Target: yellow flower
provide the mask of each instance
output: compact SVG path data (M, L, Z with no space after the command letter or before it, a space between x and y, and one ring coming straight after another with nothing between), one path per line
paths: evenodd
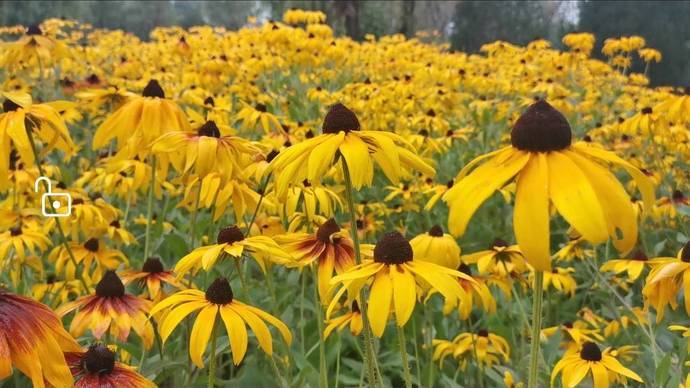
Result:
M528 108L516 122L511 133L512 146L506 147L475 159L460 171L457 183L444 196L444 200L449 203L449 224L451 233L461 236L465 233L469 220L481 204L494 192L517 176L517 183L514 213L514 228L517 241L528 262L538 271L547 271L551 268L549 212L550 203L587 240L593 243L601 243L611 238L615 247L626 254L633 248L637 240L637 218L629 196L613 174L597 161L609 162L622 167L635 179L649 209L653 203L654 190L650 180L637 168L612 153L580 143L573 144L570 126L564 116L545 101L540 100ZM470 172L479 163L488 158L488 162Z
M172 332L186 316L197 310L199 310L190 334L189 354L195 365L200 368L204 367L202 356L209 342L218 314L224 324L229 338L230 347L234 364L239 365L246 353L248 342L248 335L245 323L253 331L261 347L270 357L273 353L272 336L264 321L268 322L277 328L288 345L293 341L290 332L286 325L275 317L255 307L243 303L235 299L229 283L226 278L218 278L207 288L206 292L193 289L181 291L174 294L155 305L150 314L152 316L161 311L169 310L165 317L160 323L159 331L164 344Z
M76 381L75 388L107 387L150 388L154 388L158 386L144 377L131 368L119 362L115 362L115 353L102 344L93 344L85 351L73 351L65 353L65 358L69 366Z
M360 334L363 328L363 321L362 314L359 308L359 306L356 300L353 300L351 306L350 311L342 315L327 320L325 329L324 330L324 338L326 338L336 329L341 332L349 323L351 333L356 336Z
M631 282L635 281L642 273L648 258L642 250L638 250L633 253L629 259L616 259L610 260L603 264L600 268L601 271L610 271L619 274L626 272L629 280Z
M515 274L522 274L527 268L524 256L518 245L510 245L504 240L497 238L492 243L490 249L462 256L462 262L468 264L477 264L479 273L483 275L494 273L504 277L509 277Z
M11 149L15 148L19 154L23 163L33 168L35 160L32 147L32 141L42 141L44 146L43 152L47 152L57 148L70 156L75 148L66 125L57 110L48 104L35 104L29 94L14 92L4 92L0 94L5 98L2 106L4 111L0 116L0 190L6 190L9 182L9 173L11 153ZM33 136L33 140L28 137Z
M449 234L444 234L443 230L439 225L435 225L426 233L417 236L409 240L413 250L415 259L430 262L455 270L460 264L460 259L461 249L453 237Z
M147 350L152 346L154 338L153 326L146 316L151 307L151 302L125 293L125 287L114 271L108 271L97 285L94 294L85 296L61 306L55 311L59 316L63 317L73 311L79 310L75 315L70 325L70 333L75 336L82 336L88 327L91 331L94 337L99 339L108 331L122 342L126 342L132 328L140 336Z
M318 182L334 164L337 156L342 158L348 167L355 190L372 184L375 161L380 166L384 173L392 182L397 183L401 176L407 176L409 168L414 168L429 176L434 176L435 170L411 151L411 146L399 147L396 142L406 144L405 140L400 136L390 132L360 130L360 125L355 113L340 103L331 107L324 120L322 134L292 146L281 152L274 158L269 167L269 171L275 171L276 179L276 193L283 198L290 184L297 184L307 179L312 182Z
M687 242L679 252L676 258L660 258L649 261L653 268L647 277L642 293L645 299L645 304L653 306L657 313L657 323L661 322L663 318L666 306L669 305L674 311L678 305L677 298L679 291L683 289L686 313L690 314L690 242Z
M573 297L577 287L575 279L571 274L575 272L574 268L569 268L553 267L551 271L544 273L543 288L544 292L548 290L549 286L553 286L557 290L569 295L569 296Z
M236 259L241 259L245 250L255 259L264 272L266 271L263 255L267 255L271 260L282 263L292 259L290 255L283 250L272 238L265 236L244 236L244 233L235 225L221 229L217 237L217 243L212 245L200 247L196 249L179 260L175 266L174 270L179 278L191 270L195 271L202 267L207 272L214 266L217 260L226 256Z
M112 139L117 139L118 157L130 159L137 155L142 160L148 153L148 149L153 142L164 133L171 131L189 131L189 124L182 110L172 101L165 98L165 94L157 80L151 79L144 89L141 96L134 95L123 105L103 122L97 129L93 138L93 150L107 146Z
M643 383L642 378L634 372L624 366L613 356L606 351L602 353L597 345L592 342L585 342L579 347L566 352L563 358L555 365L551 375L551 385L560 372L562 381L563 387L575 387L591 372L594 388L608 388L609 384L610 376L620 375L634 380Z
M383 236L376 245L373 252L373 260L366 260L331 280L331 285L335 286L342 283L342 287L338 291L328 307L326 314L327 319L343 294L347 291L349 295L358 295L363 286L372 280L367 306L367 316L371 324L373 334L380 338L383 334L392 309L395 313L396 324L401 328L408 321L414 309L417 299L417 287L426 288L430 287L442 294L446 300L456 301L465 293L454 278L463 278L474 283L472 278L460 272L428 262L413 259L413 252L409 242L398 232L391 232Z
M40 66L40 71L44 71L43 66L48 65L54 60L66 57L70 54L68 46L64 42L45 35L39 25L30 25L26 31L26 35L14 42L3 42L0 46L3 50L3 54L0 58L0 66L7 68L14 68L24 66L28 64L34 66Z

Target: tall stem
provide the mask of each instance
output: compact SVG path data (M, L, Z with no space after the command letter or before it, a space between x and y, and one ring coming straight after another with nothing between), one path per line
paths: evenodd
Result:
M537 388L538 384L538 365L540 345L541 316L543 293L543 271L535 271L534 284L533 292L534 292L533 302L532 319L531 344L530 357L530 363L528 379L528 388Z
M65 235L60 222L56 220L55 224L60 235L64 247L68 254L70 260L75 269L78 278L82 284L86 293L89 293L90 288L88 284L85 280L82 273L78 271L78 264ZM25 122L27 135L30 142L37 167L41 176L46 176L46 175L41 164L40 158L32 134L33 122L27 119ZM51 209L54 213L53 205L51 201L47 201ZM45 183L47 191L49 188L47 183Z
M152 221L153 207L153 200L155 187L156 173L156 166L157 160L155 156L151 156L151 170L152 168L151 180L149 188L147 203L147 222L145 232L145 237L144 254L143 259L146 260L148 259L150 250L150 233ZM159 220L160 223L163 220Z
M404 376L405 384L406 388L412 388L412 385L410 373L407 353L405 343L406 345L405 335L403 326L399 326L396 324L398 335L398 339L403 367Z
M312 271L314 282L314 297L315 311L317 315L317 325L319 333L319 386L322 388L327 388L328 386L327 366L326 362L325 343L323 321L323 311L321 303L319 299L317 272L313 266Z
M216 344L217 336L216 323L214 319L211 337L211 348L210 363L208 373L208 387L211 388L215 387L216 371Z
M365 362L367 366L368 380L370 386L376 386L376 360L374 356L374 350L373 337L367 313L367 305L362 288L359 295L361 301L360 306L362 314L365 351ZM356 261L357 265L361 263L361 254L359 240L357 232L356 213L353 196L354 192L351 179L350 172L344 157L341 157L343 172L345 180L346 194L350 216L350 229L354 247Z

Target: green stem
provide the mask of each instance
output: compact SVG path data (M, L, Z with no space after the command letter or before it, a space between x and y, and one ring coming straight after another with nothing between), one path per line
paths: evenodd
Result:
M363 328L365 351L365 359L364 361L367 366L367 373L369 385L373 387L377 385L376 376L376 362L374 355L373 336L370 325L367 312L367 305L362 288L360 291L360 305L363 321ZM350 216L350 227L351 237L353 241L356 261L357 265L361 263L361 255L358 234L357 234L356 211L354 206L353 191L354 193L349 169L344 158L341 158L344 177L345 178L346 194Z
M404 327L396 325L398 335L398 339L403 367L404 376L405 384L406 388L412 388L412 384L411 379L409 367L407 351L406 350L406 342L405 338Z
M75 273L82 284L86 293L89 293L90 288L84 278L82 273L77 270L79 266L67 240L67 238L63 230L60 222L56 220L55 224L62 241L64 247L68 254L70 260L75 269ZM43 170L37 148L34 141L32 133L32 129L34 125L33 122L27 119L25 122L26 124L26 131L30 142L37 167L41 176L46 176L45 171ZM55 212L51 201L47 201L53 213ZM50 188L48 183L44 183L48 192ZM69 279L65 279L66 282Z
M214 319L214 321L211 336L211 351L208 374L208 387L211 388L215 387L216 371L216 342L217 338L216 323Z
M249 223L247 224L247 228L246 235L250 235L251 227L254 223L258 214L260 207L265 196L266 187L267 187L271 175L270 173L260 185L259 189L260 193L260 197L251 219Z
M528 380L528 388L537 388L538 384L538 371L540 344L541 316L543 293L543 271L535 271L534 284L533 290L534 294L533 301L531 338L530 361Z
M154 192L155 188L156 170L157 159L152 155L151 168L152 169L151 182L149 188L147 203L147 222L145 232L145 237L144 254L143 259L146 260L148 259L150 250L150 233L152 221ZM158 220L159 222L162 220Z
M417 379L421 382L422 378L420 362L419 351L418 335L415 315L413 312L412 317L412 330L414 334L413 337L413 343L415 354L415 362Z
M306 285L306 273L302 271L301 278L301 291L299 313L300 319L299 323L300 327L301 351L302 354L305 354L305 337L304 304L304 297Z
M311 267L314 280L314 298L315 310L317 317L317 322L319 334L319 386L322 388L328 388L328 383L327 368L325 350L325 343L323 321L324 320L323 315L322 306L319 299L317 275L314 267Z

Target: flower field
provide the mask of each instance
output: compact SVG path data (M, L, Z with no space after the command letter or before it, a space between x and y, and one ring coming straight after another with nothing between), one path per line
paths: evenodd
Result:
M38 25L0 27L0 269L0 385L10 387L190 387L194 386L299 387L606 387L611 386L690 387L690 88L650 87L647 75L630 72L633 59L653 67L663 56L639 37L597 37L583 32L563 36L563 52L541 39L522 47L499 41L487 44L476 54L457 52L421 33L414 40L398 35L356 41L333 33L321 12L288 10L281 21L260 22L251 17L240 31L208 26L155 28L148 41L122 31L100 29L68 20L49 19ZM604 39L604 60L594 59L595 39Z

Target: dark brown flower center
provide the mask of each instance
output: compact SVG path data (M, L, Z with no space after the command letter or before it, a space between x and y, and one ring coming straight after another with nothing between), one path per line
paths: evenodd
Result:
M230 285L226 277L219 277L208 287L205 293L205 298L210 302L214 304L223 305L230 303L233 299L233 293Z
M441 226L437 225L434 225L428 232L429 235L435 237L442 237L444 236L444 232Z
M581 359L589 361L597 362L602 359L602 354L599 348L595 343L591 342L585 342L582 347L580 354Z
M680 257L681 261L688 263L690 263L690 241L688 241L684 246L681 251Z
M43 32L39 25L35 24L29 26L26 33L28 34L26 35L41 35L44 33Z
M157 80L153 79L148 82L148 83L141 94L145 97L152 97L165 98L165 95L163 90Z
M120 220L115 220L113 221L109 224L109 225L115 228L119 229L121 226L120 222L118 221Z
M219 232L217 238L217 244L232 244L236 242L244 240L244 235L238 226L234 225L223 228Z
M213 98L214 97L209 96L203 101L204 105L206 105L215 106L215 102Z
M88 250L91 252L97 252L99 249L99 243L98 239L94 238L91 238L85 242L83 246Z
M508 247L509 245L506 241L500 238L496 238L493 242L491 247Z
M144 272L151 273L159 273L164 272L164 267L159 257L149 257L145 262L142 268L143 273Z
M567 321L563 323L563 325L564 327L569 329L573 327L573 326L572 322Z
M354 112L341 103L337 103L330 108L324 119L322 130L323 133L337 133L341 131L346 132L360 130L360 124L357 117Z
M570 146L572 139L572 133L569 123L563 115L544 100L539 100L530 106L519 118L515 124L511 132L511 142L513 147L521 150L535 152L545 152L562 150Z
M279 153L279 151L275 150L271 150L266 156L266 161L270 163Z
M96 295L105 298L122 298L125 294L125 288L122 282L115 272L111 270L107 271L101 280L96 287Z
M86 78L86 82L93 85L94 84L96 84L100 83L100 78L95 74L91 74L90 76Z
M461 263L458 267L457 269L458 271L470 276L472 276L472 272L470 266L464 263Z
M351 305L351 308L352 312L360 313L361 311L357 301L355 300L354 300Z
M22 234L22 230L21 227L16 227L18 228L11 228L10 230L11 236L18 236Z
M263 112L267 112L267 107L266 105L261 103L257 103L255 106L255 110L256 110L263 113Z
M377 243L374 249L374 261L376 262L388 264L400 264L413 260L413 250L407 239L400 233L396 231L385 234Z
M198 135L201 136L220 138L220 131L215 122L211 120L209 120L201 126L198 130Z
M477 331L477 335L481 337L488 337L489 333L488 330L484 329L481 329Z
M103 344L92 344L82 357L81 362L82 369L91 374L108 374L113 371L115 364L115 353L111 351Z
M320 226L317 231L316 236L318 240L324 243L331 243L330 237L331 235L340 231L340 227L335 220L336 219L331 218Z
M676 190L673 191L672 196L672 200L675 202L680 202L684 200L685 198L685 197L682 191L676 189Z
M8 99L6 99L3 103L3 108L4 112L8 112L15 111L20 108L21 108L19 105Z
M644 107L641 111L641 113L647 115L653 113L653 109L650 107Z

